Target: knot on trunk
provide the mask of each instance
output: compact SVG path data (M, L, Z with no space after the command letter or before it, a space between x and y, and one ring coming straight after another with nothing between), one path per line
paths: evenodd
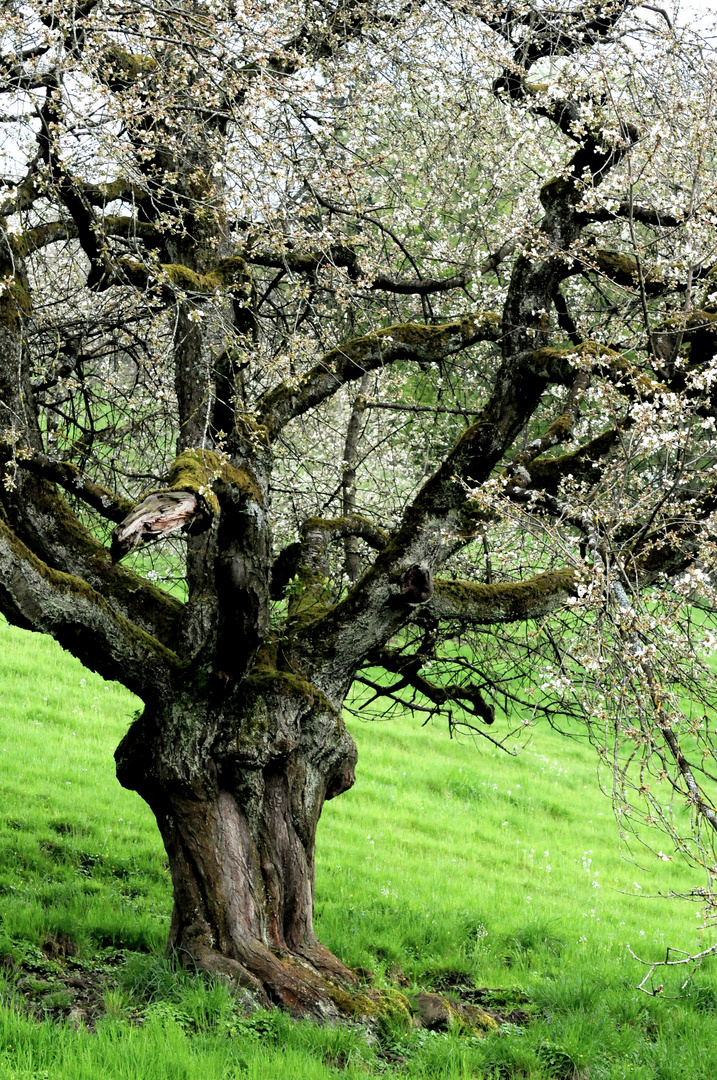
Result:
M414 564L404 571L398 580L398 588L393 597L393 605L403 607L415 607L426 603L431 599L434 590L433 575L431 569L424 564Z

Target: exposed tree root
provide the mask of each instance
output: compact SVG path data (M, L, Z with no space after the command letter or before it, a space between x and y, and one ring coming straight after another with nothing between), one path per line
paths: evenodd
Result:
M355 1015L361 1012L361 1005L365 1003L367 1016L377 1011L368 998L363 1002L364 995L352 993L351 989L356 980L355 975L322 946L316 947L315 964L301 956L289 953L275 954L258 941L253 941L236 950L241 959L233 959L210 947L196 945L191 952L182 948L177 954L185 964L190 960L196 969L226 978L237 986L249 991L258 1006L267 1007L273 1004L285 1008L294 1018L309 1018L321 1022L337 1020L343 1015Z

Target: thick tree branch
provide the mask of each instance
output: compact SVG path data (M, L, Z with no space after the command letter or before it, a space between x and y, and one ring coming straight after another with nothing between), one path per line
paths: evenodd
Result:
M344 245L337 245L324 252L297 252L290 249L275 251L257 250L249 246L242 252L247 263L315 276L322 267L346 268L352 280L361 280L369 289L389 292L401 295L428 295L464 287L471 279L468 269L444 278L419 278L405 279L382 273L370 277L361 266L357 253L351 248Z
M492 313L483 313L453 322L431 326L416 324L401 324L357 338L331 351L303 377L294 384L285 383L264 396L259 406L257 422L266 428L270 439L274 439L286 423L320 404L348 382L362 377L366 372L379 369L400 360L408 360L424 364L435 363L480 341L499 341L501 333L500 317Z
M302 534L314 533L319 532L328 540L339 540L354 535L359 537L375 550L380 551L385 548L389 540L388 534L361 515L353 514L337 518L329 519L314 517L307 520L302 527Z
M599 471L594 466L612 450L618 442L619 430L616 426L607 430L574 451L551 458L539 458L527 463L521 476L516 479L522 489L533 489L542 491L550 495L557 495L560 482L564 477L571 475L577 480L583 479L594 480Z
M590 376L588 372L578 371L567 399L563 413L551 424L543 435L532 442L523 450L514 457L506 471L507 475L516 474L519 469L525 475L527 466L537 458L560 443L566 441L570 436L576 422L579 417L579 407L581 398L590 383Z
M27 229L12 238L13 247L22 255L26 256L51 244L60 241L80 238L80 228L74 219L69 221L57 220ZM140 221L135 217L106 215L95 221L95 231L106 237L120 237L128 239L140 239L149 244L159 244L163 237L154 226ZM171 269L165 271L170 277ZM88 205L94 205L88 200Z
M218 292L247 297L251 294L252 283L245 260L238 256L229 257L218 261L215 267L204 273L199 273L181 264L147 262L128 256L124 256L117 260L115 272L106 284L128 284L142 290L156 286L165 300L173 302L183 295L193 296L214 295ZM148 236L152 232L151 227L147 226L144 230Z
M68 503L48 481L30 476L23 483L19 507L10 495L6 502L7 509L6 520L16 535L35 556L52 568L83 580L88 586L105 596L114 609L127 619L169 647L173 645L182 604L148 580L121 567L112 567L106 549L79 520Z
M660 228L680 228L684 226L686 217L664 212L652 207L636 204L632 204L628 201L621 201L615 208L604 207L597 210L588 212L587 216L590 221L598 223L613 221L617 218L630 218L635 221L648 226Z
M379 290L402 295L412 295L425 296L464 287L471 281L470 274L466 271L455 275L440 279L427 278L423 279L402 279L379 273L371 282L370 289Z
M14 458L15 464L25 470L58 484L71 494L75 495L106 519L117 522L121 521L133 507L133 502L110 491L92 481L74 464L53 459L36 451L32 456Z
M577 596L580 575L573 569L564 569L544 573L520 582L483 584L463 581L452 581L436 578L434 595L426 609L440 619L478 625L487 625L520 621L540 618L561 606L570 598Z
M179 657L156 639L117 613L110 602L80 579L52 569L35 556L0 518L0 608L10 621L26 628L50 634L84 664L108 679L120 681L145 701L153 699L169 686L170 674L180 666Z

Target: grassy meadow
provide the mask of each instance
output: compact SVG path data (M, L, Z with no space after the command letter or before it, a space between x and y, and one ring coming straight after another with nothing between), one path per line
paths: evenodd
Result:
M231 1080L327 1080L331 1077L500 1078L712 1080L717 1076L717 960L705 963L680 995L685 968L665 977L665 996L651 997L635 991L644 971L627 953L628 944L644 958L662 958L667 946L695 950L702 944L700 911L690 903L651 898L648 894L693 886L679 863L644 854L636 864L621 854L609 802L599 793L592 750L540 727L518 759L502 754L487 743L449 740L444 726L421 726L411 718L351 725L360 753L357 785L327 806L320 826L316 891L318 935L351 966L371 969L378 984L409 994L427 989L493 990L476 998L527 1017L484 1037L458 1030L440 1034L385 1020L372 1029L293 1023L279 1011L244 1016L225 986L175 969L163 953L171 906L170 881L154 820L140 799L118 786L112 753L139 704L127 692L87 671L48 639L0 625L0 992L0 1080Z

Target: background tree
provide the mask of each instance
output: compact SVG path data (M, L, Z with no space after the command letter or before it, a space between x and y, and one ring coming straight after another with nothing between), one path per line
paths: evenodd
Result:
M708 43L674 26L668 13L627 4L328 3L81 2L7 4L4 10L0 91L4 135L0 323L0 609L13 624L51 634L85 664L131 688L145 705L116 752L118 776L153 808L167 850L175 889L169 946L186 958L300 1014L334 1015L354 975L317 941L312 927L314 836L323 803L352 785L357 754L340 712L356 679L377 699L483 733L500 709L528 727L536 716L579 717L610 771L622 832L660 823L708 874L702 893L712 903L714 804L711 676L715 496L714 57Z

